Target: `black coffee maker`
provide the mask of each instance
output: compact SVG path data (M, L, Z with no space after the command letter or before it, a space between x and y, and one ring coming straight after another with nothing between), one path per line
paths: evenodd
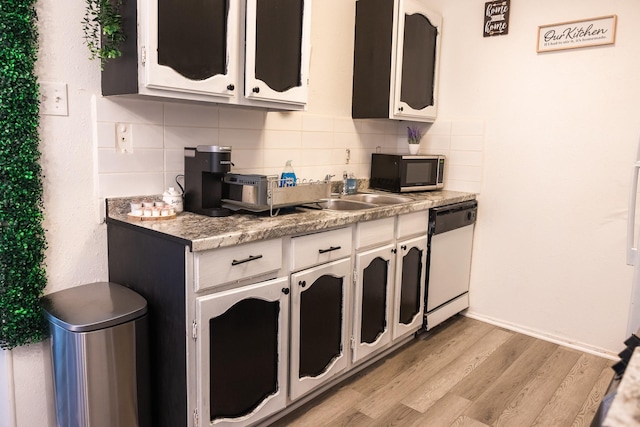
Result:
M184 147L184 168L185 187L184 210L199 214L215 217L221 217L230 215L231 211L220 206L223 195L223 179L225 174L230 171L231 163L231 147L225 146L202 145L195 147Z

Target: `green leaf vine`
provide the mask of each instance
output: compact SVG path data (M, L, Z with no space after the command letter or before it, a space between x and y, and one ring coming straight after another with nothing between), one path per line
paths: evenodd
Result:
M125 39L122 18L120 11L122 4L122 0L86 0L85 16L83 20L83 28L85 43L89 49L91 61L99 57L101 64L102 69L107 60L119 57L123 54L120 49Z
M0 348L9 349L22 345L41 341L46 335L46 322L40 310L39 301L46 285L44 262L46 243L43 225L43 192L39 145L39 88L34 70L38 50L35 0L1 0L0 5Z

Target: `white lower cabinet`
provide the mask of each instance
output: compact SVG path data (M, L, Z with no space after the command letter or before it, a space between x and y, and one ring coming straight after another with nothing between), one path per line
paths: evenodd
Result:
M151 379L152 423L153 427L227 427L266 425L325 389L408 341L423 324L426 269L428 210L371 220L305 235L280 237L196 252L179 240L161 238L161 233L142 233L136 228L115 219L107 222L110 280L129 285L147 299L153 319L150 323L150 361L154 374Z
M214 275L215 266L243 260L240 271L232 278L243 279L279 269L282 253L290 253L289 278L278 278L225 291L198 296L196 304L197 412L199 426L239 426L252 425L268 418L304 396L341 377L353 366L366 362L421 328L423 320L427 245L425 212L418 212L313 234L292 237L288 244L279 239L248 244L199 255L195 263L196 291L213 291L219 282L228 282L230 273Z
M299 398L344 371L347 366L347 321L348 285L351 281L351 258L345 258L291 274L291 313L290 382L289 393L292 400Z
M196 334L198 407L197 416L200 426L243 426L252 424L286 407L287 397L289 306L289 278L279 278L247 286L196 298L196 324L193 329Z
M427 241L427 234L396 243L396 262L394 308L393 340L404 337L419 330L423 323L426 269Z
M391 244L355 255L355 275L353 325L352 362L356 363L378 352L391 342L391 333L394 293L395 246Z

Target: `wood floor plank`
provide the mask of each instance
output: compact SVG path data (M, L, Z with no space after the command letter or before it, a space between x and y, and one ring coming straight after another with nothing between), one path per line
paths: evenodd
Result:
M534 376L536 372L549 358L557 348L557 344L539 340L535 340L492 384L488 386L485 390L463 414L488 425L493 425L503 412L511 399L515 397L529 380Z
M451 427L489 427L488 425L463 415L464 416L461 416L457 419L451 424ZM516 426L519 427L526 427L524 426Z
M579 411L571 426L574 427L590 426L592 421L613 377L614 372L609 365L611 364L606 364L598 379L594 385Z
M546 427L553 425L566 426L571 425L592 387L592 384L596 382L608 362L607 360L588 354L582 354L578 360L571 369L547 404L532 424L532 426Z
M425 426L434 427L448 427L459 418L462 413L472 402L462 397L453 394L447 393L430 407L429 410L422 414L420 418L411 424L407 424L407 427L421 427Z
M356 408L351 408L350 410L334 420L330 423L326 423L311 425L309 427L327 426L336 427L369 427L373 424L375 420L358 411Z
M513 334L508 332L483 327L473 322L469 327L453 338L444 346L433 352L426 352L423 359L411 366L407 366L393 378L388 379L386 383L365 398L359 405L360 411L375 419L399 402L408 394L424 383L431 377L436 374L460 354L464 354L475 342L484 340L488 334L497 334L501 336Z
M367 369L356 376L350 383L352 388L366 395L370 395L386 385L400 374L406 371L408 367L413 366L423 360L427 354L447 352L449 348L459 346L461 342L472 340L476 336L481 336L487 333L492 329L490 325L462 316L457 316L447 323L446 327L438 328L428 336L428 340L417 339L375 366ZM372 369L376 369L376 375L365 377Z
M558 347L531 379L525 385L514 398L512 398L494 425L501 427L526 426L531 424L545 406L580 356L580 352L562 347Z
M418 411L423 413L442 397L454 386L462 379L469 374L487 359L490 355L514 334L500 329L495 329L476 342L452 361L441 369L427 381L420 381L419 386L409 393L405 393L406 397L402 399L402 403Z
M469 400L474 400L480 396L487 388L490 385L531 345L535 342L535 338L520 334L514 334L512 337L493 353L491 358L484 363L461 381L450 391Z
M341 387L332 393L328 393L317 398L312 404L293 412L274 424L272 426L291 426L295 427L316 426L330 424L335 420L353 408L364 396L360 393L350 388Z
M382 415L373 422L369 427L406 427L412 425L419 421L422 414L401 404L398 404Z
M389 356L296 410L270 426L314 427L318 426L373 427L391 426L414 427L493 427L497 426L516 427L544 426L549 427L588 427L613 374L610 360L604 359L461 316L457 316L434 330L424 334Z

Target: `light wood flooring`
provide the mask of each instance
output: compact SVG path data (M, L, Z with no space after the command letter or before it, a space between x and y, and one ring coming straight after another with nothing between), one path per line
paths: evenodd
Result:
M612 361L507 330L462 316L457 316L397 351L276 422L273 426L435 426L458 426L475 427L494 426L523 427L527 426L566 427L589 426L613 375Z

